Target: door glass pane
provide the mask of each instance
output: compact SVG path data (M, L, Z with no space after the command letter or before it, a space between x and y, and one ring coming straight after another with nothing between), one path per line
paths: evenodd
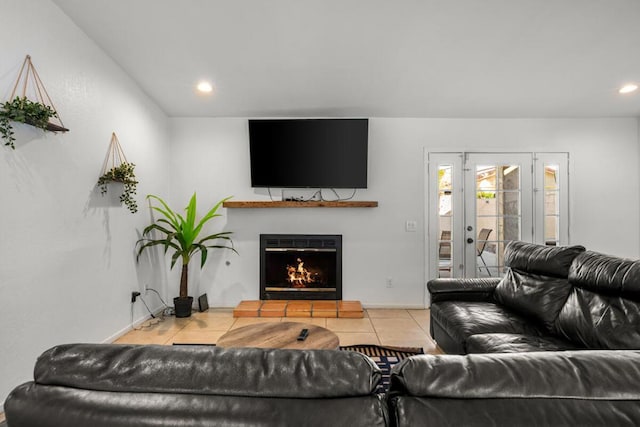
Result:
M521 233L521 185L520 172L521 168L517 165L476 165L476 256L476 277L493 277L500 276L503 272L503 264L504 244L511 240L520 239Z
M545 244L551 246L558 246L559 226L559 217L555 216L545 216L545 225L544 223L545 231Z
M502 240L507 242L514 240L519 240L521 234L520 231L520 217L509 217L505 216L503 219L504 228L503 231L503 238Z
M511 190L520 191L520 168L516 165L511 166L500 166L501 176L503 181L501 187L505 190Z
M439 211L438 272L438 277L452 277L452 268L453 262L452 258L453 240L452 226L453 214L453 201L452 196L453 188L452 175L453 169L452 165L440 165L438 169L438 193Z
M558 180L559 176L559 165L555 164L545 164L544 169L544 240L546 245L557 246L559 241L559 220L560 214L559 193L560 189Z

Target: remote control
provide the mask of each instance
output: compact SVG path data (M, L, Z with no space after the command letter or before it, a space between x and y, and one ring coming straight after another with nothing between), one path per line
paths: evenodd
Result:
M297 338L298 341L304 341L307 337L309 332L308 329L304 328L306 329L302 329L298 337Z

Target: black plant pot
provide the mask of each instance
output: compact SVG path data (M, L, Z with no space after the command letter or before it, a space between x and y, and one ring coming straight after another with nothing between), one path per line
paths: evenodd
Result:
M193 301L193 297L190 296L186 298L175 297L173 301L174 301L175 313L175 317L180 318L190 317L191 316Z

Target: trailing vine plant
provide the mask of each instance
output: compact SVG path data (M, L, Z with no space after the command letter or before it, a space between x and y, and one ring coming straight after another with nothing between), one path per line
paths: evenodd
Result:
M133 198L136 193L138 181L137 182L134 172L135 164L127 162L122 162L121 164L112 168L104 173L98 180L97 184L100 188L102 196L107 193L107 185L111 182L119 182L124 184L124 190L120 197L120 201L125 204L131 213L136 213L138 210L137 201Z
M32 101L24 97L17 96L13 100L0 104L0 135L4 141L4 145L15 149L15 140L13 128L11 122L13 121L28 124L46 131L50 119L54 117L58 117L57 112L50 107L41 103Z

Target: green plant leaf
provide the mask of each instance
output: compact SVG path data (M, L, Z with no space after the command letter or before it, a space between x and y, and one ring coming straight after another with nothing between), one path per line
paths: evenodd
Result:
M159 197L154 195L148 195L146 199L154 199L158 201L164 208L164 209L154 206L151 208L157 211L163 215L168 219L177 231L180 228L179 223L174 212L170 209L166 202Z
M183 224L184 228L183 230L185 241L189 243L193 242L198 233L194 229L196 214L197 207L196 198L196 193L194 193L191 198L186 208L186 219Z
M226 249L230 250L235 253L239 255L239 254L235 248L227 246L221 245L207 245L206 247L210 249Z
M232 198L231 196L230 196L223 199L216 204L214 206L202 219L196 228L196 235L198 234L204 225L206 223L210 220L215 217L220 216L220 215L216 213L220 206L226 201Z
M136 259L138 260L143 251L147 248L150 247L161 245L168 247L172 247L177 250L181 249L176 245L169 241L165 240L157 240L141 239L136 243L144 242L139 248ZM165 251L166 253L166 248Z
M185 254L181 251L179 250L175 250L177 251L173 254L171 262L171 269L173 268L179 258L182 257L184 258ZM187 265L188 263L187 264L183 264L183 265Z
M168 230L165 228L156 223L155 223L146 227L143 232L143 236L146 235L155 230L159 231L166 234L167 235L169 235L173 233L173 231Z

